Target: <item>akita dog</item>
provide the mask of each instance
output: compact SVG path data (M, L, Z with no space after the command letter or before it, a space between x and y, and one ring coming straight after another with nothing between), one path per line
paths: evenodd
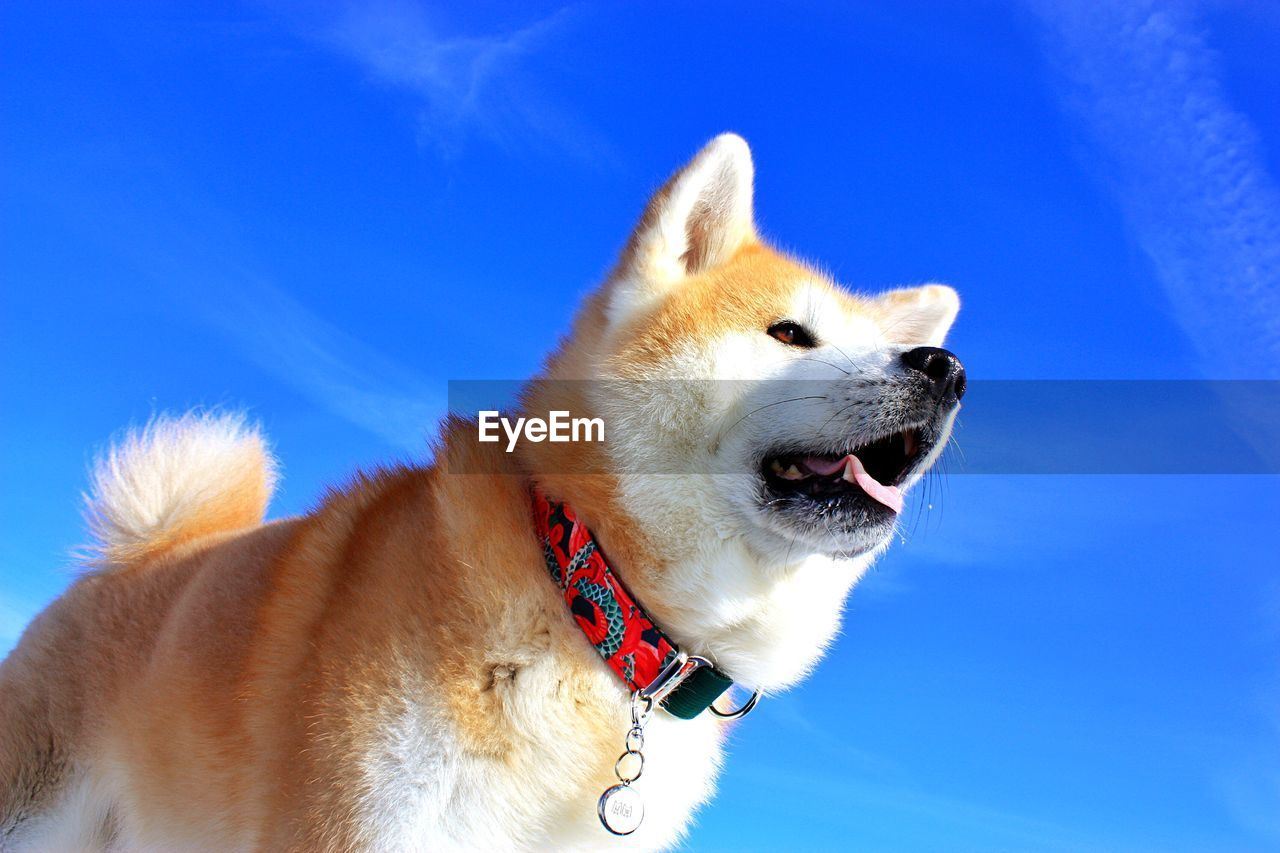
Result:
M742 138L727 134L714 140L654 195L612 272L511 414L567 412L603 423L605 440L482 442L475 418L450 416L430 464L360 474L305 516L263 523L276 469L262 437L240 418L208 414L159 419L107 452L95 467L88 515L100 550L85 574L33 622L0 670L0 846L7 850L236 850L659 849L675 844L712 791L733 706L792 686L811 670L836 632L845 595L892 538L904 494L936 459L948 437L966 382L960 362L940 345L959 308L954 290L934 284L867 296L845 293L820 272L768 248L754 230L752 157ZM735 700L721 694L732 681L744 687Z

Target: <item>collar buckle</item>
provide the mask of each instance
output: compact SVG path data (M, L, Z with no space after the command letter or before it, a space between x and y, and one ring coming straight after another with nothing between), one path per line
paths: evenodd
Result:
M703 657L679 651L676 656L655 678L651 683L637 691L640 697L657 706L694 672L704 667L713 667L712 662Z

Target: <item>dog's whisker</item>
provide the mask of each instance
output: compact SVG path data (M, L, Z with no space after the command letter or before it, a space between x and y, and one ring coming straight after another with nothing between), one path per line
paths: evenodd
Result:
M720 442L735 428L745 420L765 410L773 407L779 405L807 400L825 400L826 396L814 395L805 395L772 402L761 406L754 410L743 415L721 434Z
M808 357L797 359L799 361L809 361L823 364L829 366L847 376L851 375L850 371L844 369L830 362L814 357Z

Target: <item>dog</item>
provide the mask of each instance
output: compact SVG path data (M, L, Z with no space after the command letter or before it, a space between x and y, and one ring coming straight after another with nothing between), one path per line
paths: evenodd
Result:
M446 418L429 464L361 472L304 516L263 522L277 470L263 436L240 416L204 413L160 417L109 449L95 464L87 514L97 548L82 577L33 621L0 669L0 848L7 850L418 850L663 849L677 843L713 790L735 704L786 689L808 675L833 639L847 594L892 539L906 492L933 464L947 442L965 385L964 368L941 344L960 307L955 290L937 283L860 296L764 244L754 225L752 153L740 136L716 137L652 197L612 272L578 312L570 333L518 399L518 415L569 412L603 426L590 441L541 440L527 423L517 440L493 440L478 417L456 412Z

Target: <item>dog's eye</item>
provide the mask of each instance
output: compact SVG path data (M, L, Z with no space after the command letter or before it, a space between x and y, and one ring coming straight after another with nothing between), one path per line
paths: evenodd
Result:
M811 348L816 346L816 342L806 329L793 321L780 321L770 326L767 331L770 336L783 343L792 346Z

